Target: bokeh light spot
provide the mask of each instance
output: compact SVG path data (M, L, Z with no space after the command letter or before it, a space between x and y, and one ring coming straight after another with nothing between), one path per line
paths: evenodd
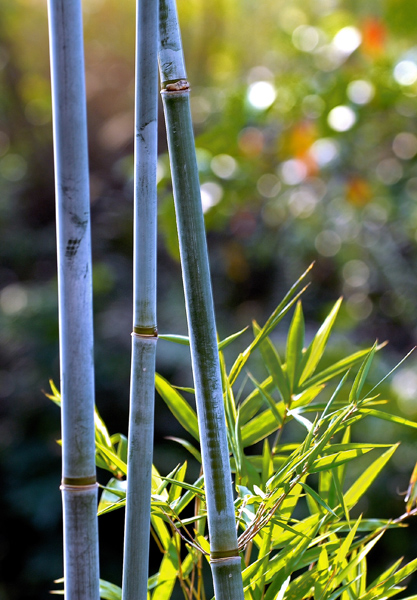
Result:
M25 309L28 303L28 295L26 289L21 284L13 283L3 289L0 294L0 306L4 314L11 316L11 315L15 315Z
M223 188L218 183L214 182L205 182L200 186L201 194L201 200L203 211L204 213L214 206L219 203L222 198L223 194Z
M376 174L379 180L386 185L393 185L397 183L401 178L403 174L403 169L401 165L397 159L393 158L388 158L383 160L377 165L376 170Z
M414 157L417 153L417 138L414 134L407 132L401 132L395 136L392 146L393 150L397 157L404 160L408 160Z
M403 411L408 415L416 414L417 410L417 405L416 401L417 393L417 372L409 367L401 370L394 374L392 382L392 389L398 397L398 402L402 411Z
M236 160L231 156L226 154L219 154L212 159L210 165L212 170L214 174L221 178L226 179L230 179L234 177L237 173L238 167Z
M322 138L315 141L310 148L309 153L318 166L323 167L329 164L335 160L339 155L339 147L336 141L330 138Z
M266 81L257 81L249 86L248 93L248 100L251 105L255 108L259 110L263 110L268 108L272 105L276 98L276 91L274 87L270 82Z
M302 182L306 178L307 174L307 168L306 164L302 161L298 159L290 159L290 160L283 162L280 168L281 177L285 184L290 185L296 185Z
M348 55L355 51L360 45L362 41L362 36L360 32L357 28L352 26L347 26L338 31L333 40L333 45L341 52Z
M335 232L331 230L324 230L317 235L315 241L315 246L317 250L322 256L329 257L335 256L339 251L341 247L341 239L339 235Z
M319 32L316 27L305 25L301 25L295 29L292 36L292 41L295 47L300 50L304 52L312 52L317 46L319 42L320 37Z
M344 266L342 271L345 281L352 287L359 287L363 286L367 283L370 276L370 272L369 268L366 263L360 260L349 260Z
M27 170L27 162L22 156L18 154L14 154L10 153L5 155L0 162L0 175L5 179L11 182L16 182L22 180L26 174Z
M364 80L357 80L350 82L347 88L347 94L350 100L356 104L361 105L367 104L371 101L375 94L375 89L372 83L368 81Z
M354 111L349 106L341 105L334 108L329 112L327 120L330 127L334 130L339 132L343 132L347 131L352 128L356 121L356 115Z
M402 60L395 66L393 75L395 80L402 86L409 86L413 84L417 81L417 65L414 61L410 60Z
M358 292L351 295L347 300L346 305L346 309L349 315L354 319L358 321L364 320L370 316L372 312L373 308L373 304L369 297L364 293Z
M276 196L279 192L281 188L281 183L277 176L273 174L264 174L258 179L257 184L257 190L263 197L268 198L272 198Z

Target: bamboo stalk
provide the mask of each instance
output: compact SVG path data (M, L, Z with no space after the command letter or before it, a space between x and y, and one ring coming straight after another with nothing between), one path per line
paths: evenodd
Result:
M70 600L99 600L99 576L96 473L95 467L94 408L94 376L91 249L87 136L82 23L80 0L48 0L53 113L54 149L56 197L61 386L62 400L62 490L64 533L64 557L65 599Z
M153 446L155 370L155 358L157 337L156 314L156 231L157 193L156 184L158 71L157 60L158 0L137 0L136 51L135 161L134 226L134 306L132 344L127 485L122 600L146 600L149 563L150 518Z
M216 600L240 600L244 599L241 571L241 561L238 551L231 476L216 332L207 248L189 100L189 86L186 76L175 4L175 0L160 0L160 40L159 57L162 88L162 95L167 131L180 250L190 341L205 482L210 543L211 565Z

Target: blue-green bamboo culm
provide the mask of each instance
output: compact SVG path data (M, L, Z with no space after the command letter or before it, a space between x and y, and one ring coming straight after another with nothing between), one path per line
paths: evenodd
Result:
M122 600L146 600L148 576L153 442L155 378L155 359L157 336L156 307L156 240L157 184L156 178L157 150L158 65L157 60L158 16L158 0L137 0L136 44L135 162L134 209L134 305L132 343L128 461Z
M190 91L185 69L175 3L173 0L160 0L160 36L159 59L162 89L162 95L167 131L180 250L197 406L205 483L210 541L211 566L216 600L240 600L244 599L241 571L241 561L237 548L237 539L232 486L216 331L207 248L189 100Z
M97 490L95 462L94 411L94 375L91 248L88 162L82 19L80 0L48 0L53 112L54 150L55 169L59 305L60 353L62 408L62 491L64 530L64 557L65 599L70 600L99 600L99 573L97 507Z

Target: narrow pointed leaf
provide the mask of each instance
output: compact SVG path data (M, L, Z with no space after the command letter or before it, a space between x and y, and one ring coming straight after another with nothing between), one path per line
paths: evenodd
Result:
M185 400L163 377L156 373L155 376L155 387L165 402L180 424L197 440L199 440L199 435L197 417L195 412Z
M286 355L287 375L291 392L293 392L296 386L298 378L298 371L300 367L304 342L305 329L304 324L304 320L301 302L298 301L290 327L287 340Z
M342 301L340 297L323 323L310 345L306 353L308 357L300 377L300 384L304 383L314 372L319 362L322 357L338 312Z

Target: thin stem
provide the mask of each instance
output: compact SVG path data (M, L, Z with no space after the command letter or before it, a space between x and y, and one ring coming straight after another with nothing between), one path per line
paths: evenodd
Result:
M80 0L48 0L51 69L56 199L61 388L62 402L62 489L64 533L64 557L65 599L70 600L99 600L98 526L97 521L97 489L95 465L94 402L94 373L91 248L87 132L82 16Z

